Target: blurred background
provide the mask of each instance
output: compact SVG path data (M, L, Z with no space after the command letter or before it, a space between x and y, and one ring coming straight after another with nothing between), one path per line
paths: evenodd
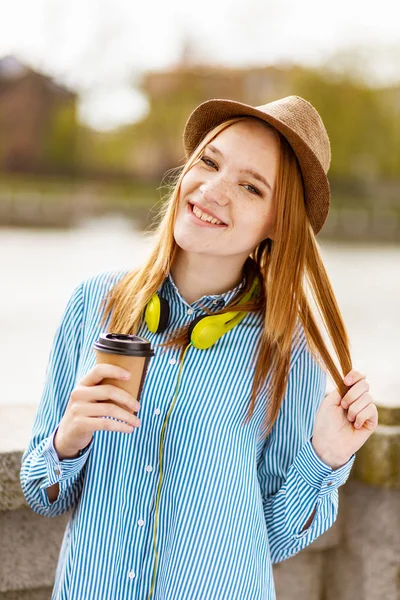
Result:
M151 238L142 234L154 223L165 189L167 171L183 163L182 131L189 113L201 102L210 98L229 98L257 105L291 94L301 95L315 106L325 122L332 144L331 182L332 208L328 221L318 237L332 282L350 334L354 366L367 374L374 397L380 404L399 404L400 180L400 27L394 0L382 0L378 5L360 0L337 0L329 5L315 0L269 2L265 0L207 0L191 5L183 0L134 4L125 0L72 0L63 4L49 0L0 1L0 261L3 293L0 298L1 332L0 363L6 375L0 403L34 407L39 403L51 341L68 297L81 279L107 269L132 267L140 264L151 246ZM34 352L20 354L26 340Z

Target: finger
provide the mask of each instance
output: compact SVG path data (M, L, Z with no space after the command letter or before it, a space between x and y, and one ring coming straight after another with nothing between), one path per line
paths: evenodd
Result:
M107 417L112 417L121 421L125 422L134 427L139 427L140 423L140 419L131 413L125 410L114 404L105 402L100 404L98 403L90 405L91 411L87 416L90 418Z
M354 423L354 427L357 429L361 429L363 426L370 431L374 431L378 424L378 412L377 408L375 404L371 403L365 408L357 414L356 420Z
M111 384L106 384L89 387L84 387L80 388L79 393L82 400L88 402L97 402L112 401L131 412L138 411L140 408L140 403L130 394L125 390Z
M361 379L361 380L354 384L346 393L343 397L341 403L343 408L347 408L354 402L363 394L369 391L369 383L365 379Z
M90 419L90 426L92 431L104 430L109 431L114 431L126 433L132 433L135 429L135 427L119 421L106 417L102 418L96 418Z
M98 384L105 378L112 378L126 380L130 378L130 372L115 365L104 363L102 364L96 364L83 378L80 382L80 385L89 386L94 386Z
M349 386L352 385L361 379L365 379L366 377L367 376L354 369L352 369L344 378L344 383Z
M348 420L352 422L356 420L357 414L360 412L370 404L373 403L373 399L369 392L361 395L358 399L353 402L348 409L347 416Z

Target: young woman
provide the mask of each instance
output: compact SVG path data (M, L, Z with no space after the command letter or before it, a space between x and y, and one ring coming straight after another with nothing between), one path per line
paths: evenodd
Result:
M105 272L81 282L72 294L56 334L47 372L45 387L32 432L32 438L22 460L21 484L28 503L37 513L52 517L72 509L60 552L52 600L128 599L147 600L270 600L275 598L272 565L301 551L334 523L338 509L338 487L347 480L356 453L377 426L377 411L364 376L352 368L345 328L314 237L327 218L330 196L326 174L330 160L329 139L317 111L303 98L292 96L256 108L229 100L209 100L193 110L184 129L184 143L187 159L163 209L150 256L139 269L131 272ZM147 337L155 351L139 402L117 385L130 374L111 364L96 365L92 345L103 331ZM331 357L310 305L313 296L341 370ZM325 396L327 371L338 389ZM101 383L106 377L115 379L115 385Z

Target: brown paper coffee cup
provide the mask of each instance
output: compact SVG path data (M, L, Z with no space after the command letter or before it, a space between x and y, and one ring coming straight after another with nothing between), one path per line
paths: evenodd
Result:
M106 363L116 365L131 372L130 380L125 380L110 378L104 378L100 384L111 384L125 390L139 401L142 391L150 359L154 354L150 344L146 339L133 335L108 333L106 334L101 334L98 340L93 346L96 353L96 363L101 364ZM137 411L133 413L137 416Z

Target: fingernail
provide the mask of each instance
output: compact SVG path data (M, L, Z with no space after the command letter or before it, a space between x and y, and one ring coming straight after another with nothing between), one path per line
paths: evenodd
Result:
M129 379L131 375L130 372L125 372L122 374L122 378L125 379Z
M348 406L346 402L342 401L342 403L341 403L343 408L346 409L348 408Z
M354 427L358 429L359 427L360 429L360 424L358 423L356 423L355 422Z
M345 384L350 385L352 380L350 376L346 376L344 380Z

